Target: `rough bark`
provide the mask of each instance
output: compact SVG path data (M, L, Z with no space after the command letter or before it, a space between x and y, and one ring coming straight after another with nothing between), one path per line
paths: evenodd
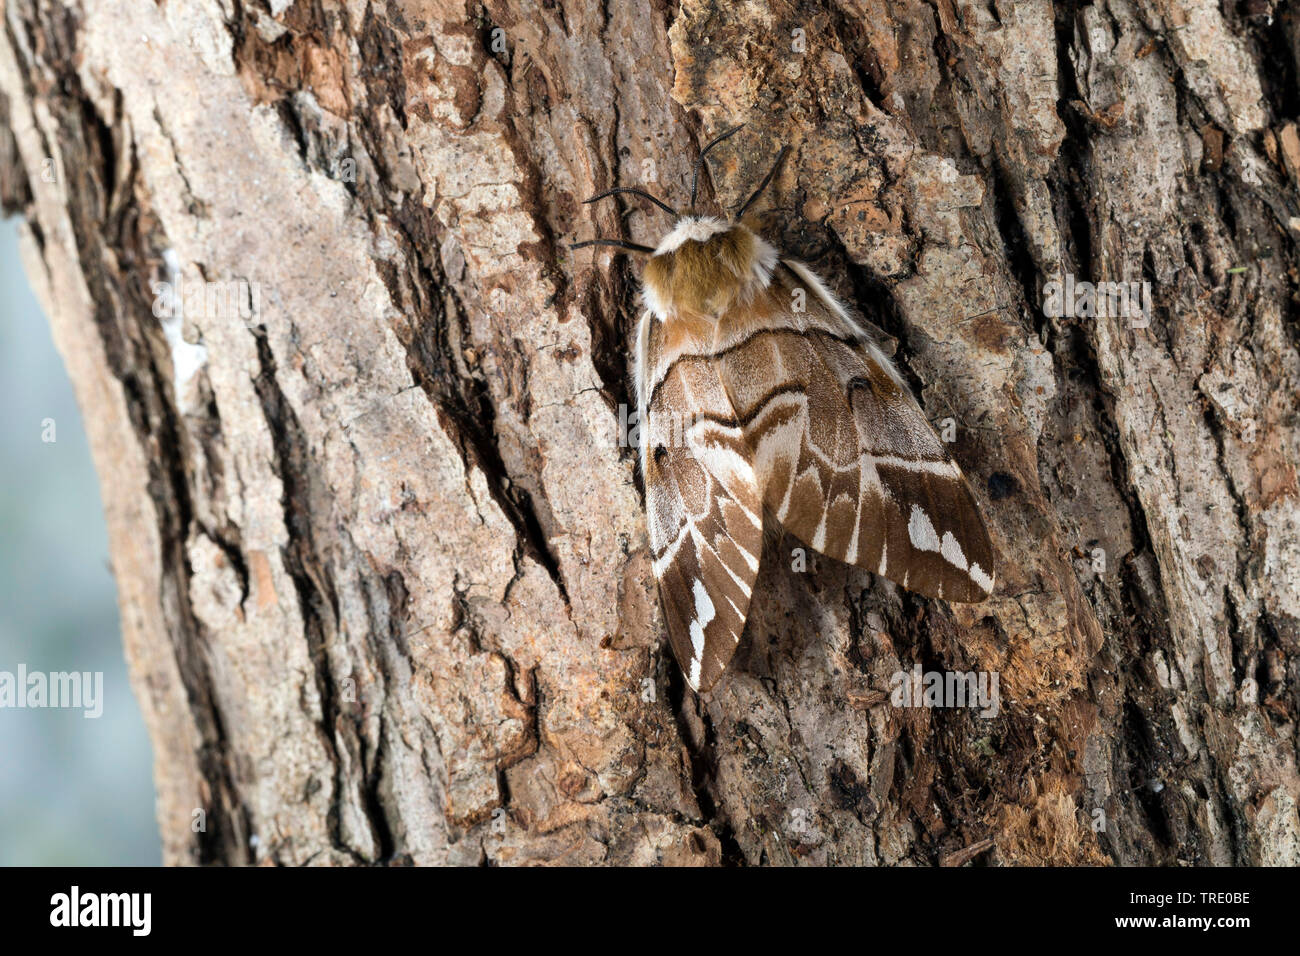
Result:
M835 2L450 2L6 0L0 46L0 201L24 218L26 263L78 392L100 477L132 676L152 734L165 860L176 863L1300 863L1295 721L1300 657L1297 293L1300 16L1268 0L839 0ZM637 269L609 253L567 252L567 242L603 233L652 244L666 223L634 204L580 205L594 191L645 181L679 204L701 142L741 120L749 127L716 151L707 190L732 209L787 143L793 150L761 218L766 236L811 263L887 335L932 420L956 423L956 455L974 483L1001 557L997 595L981 606L945 606L824 558L793 572L790 540L769 540L747 635L729 677L703 702L686 690L666 647L646 550L639 475L618 434ZM890 706L891 674L921 667L999 673L1000 714ZM1154 312L1146 329L1121 318L1044 316L1044 289L1067 273L1085 281L1149 281ZM168 328L154 313L154 282L249 282L249 302Z

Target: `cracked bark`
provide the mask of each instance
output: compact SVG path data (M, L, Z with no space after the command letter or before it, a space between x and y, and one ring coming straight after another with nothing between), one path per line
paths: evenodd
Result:
M23 218L25 260L77 389L102 485L132 678L151 730L166 860L177 863L1300 863L1295 727L1300 631L1296 310L1300 19L1269 1L1222 5L1209 0L716 2L543 3L95 3L6 0L0 46L0 203ZM702 140L741 120L749 127L717 150L706 192L733 209L785 143L793 150L760 217L765 235L814 266L888 336L933 421L949 420L1001 555L997 596L979 607L946 607L820 557L793 573L789 540L769 540L747 635L730 675L705 702L686 691L663 642L632 455L617 440L635 295L634 270L609 253L567 253L567 242L600 234L652 244L664 225L651 209L580 201L613 185L646 185L677 203ZM890 707L890 676L913 668L998 672L1000 714ZM1152 321L1045 315L1044 290L1067 273L1079 280L1150 282ZM154 315L155 282L249 283L251 309L191 309L177 338Z

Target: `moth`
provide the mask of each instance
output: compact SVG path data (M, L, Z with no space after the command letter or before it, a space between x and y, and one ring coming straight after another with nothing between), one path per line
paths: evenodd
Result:
M721 677L740 641L759 568L766 516L815 551L880 574L919 594L957 602L981 602L994 588L992 544L963 473L937 438L905 382L871 336L806 265L782 256L742 220L781 166L786 150L731 221L695 212L699 171L709 151L742 128L737 126L709 142L694 165L690 210L684 215L640 189L619 187L592 197L588 203L626 192L648 200L675 218L675 224L654 249L619 239L592 239L572 246L608 245L646 256L641 289L644 310L638 322L633 360L640 462L644 479L649 543L670 642L691 689L707 693Z

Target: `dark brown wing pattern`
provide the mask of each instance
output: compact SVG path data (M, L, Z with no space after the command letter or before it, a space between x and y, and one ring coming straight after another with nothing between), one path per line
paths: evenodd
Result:
M649 541L671 645L692 689L708 691L724 671L740 640L757 572L762 543L762 501L750 461L749 448L739 428L729 423L734 414L716 366L707 361L685 361L672 363L647 390L639 418L641 454L646 489ZM663 325L648 314L642 317L641 354L654 368L654 359L663 354ZM645 382L645 370L638 370L639 381Z
M741 637L759 564L764 508L795 536L819 552L881 574L918 593L954 601L980 601L994 589L992 546L968 484L887 360L810 271L797 263L781 262L758 297L726 312L716 321L674 317L666 323L646 312L639 327L637 357L641 459L646 486L649 538L671 645L692 689L708 691L723 673Z
M881 574L918 593L954 601L982 601L993 589L993 553L988 534L964 477L889 364L815 277L798 263L781 262L766 293L771 298L770 309L787 313L744 335L745 316L724 316L718 338L735 343L715 357L739 426L751 448L754 471L766 506L788 531L819 552Z

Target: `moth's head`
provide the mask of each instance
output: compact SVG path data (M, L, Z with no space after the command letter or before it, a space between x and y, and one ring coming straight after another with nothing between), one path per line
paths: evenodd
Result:
M771 268L771 262L762 268L759 261L770 248L744 225L738 222L729 223L713 217L688 215L680 218L652 253L644 269L643 282L647 306L659 316L674 313L708 316L718 314L729 306L752 280L765 279Z
M616 194L632 194L651 202L676 219L674 225L655 249L622 239L598 238L572 244L573 250L595 245L610 246L649 256L643 279L643 291L647 306L661 319L672 313L702 317L716 317L733 303L768 283L776 260L776 251L740 222L745 212L758 198L777 171L789 148L782 149L768 174L730 222L711 216L697 214L695 210L699 173L710 150L742 129L744 123L714 138L702 149L693 169L689 212L682 215L659 199L635 187L616 187L584 201L589 204Z

